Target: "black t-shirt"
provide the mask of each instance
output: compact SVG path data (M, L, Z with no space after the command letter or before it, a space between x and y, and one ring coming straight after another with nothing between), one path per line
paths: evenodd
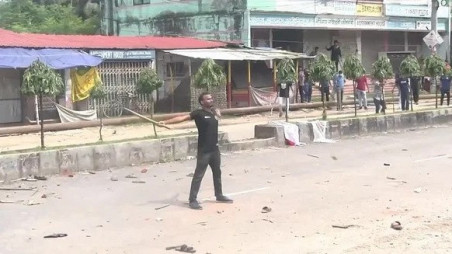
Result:
M198 131L198 152L208 152L215 151L218 147L218 121L213 113L202 109L198 109L190 113L191 119L195 121Z
M289 90L291 85L293 84L291 83L286 83L286 84L285 88L282 88L281 84L276 85L278 86L279 94L278 92L278 97L289 98L289 94L290 94Z

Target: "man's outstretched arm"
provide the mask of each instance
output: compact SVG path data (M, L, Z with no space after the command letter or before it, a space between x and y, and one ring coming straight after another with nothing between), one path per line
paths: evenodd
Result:
M165 125L168 124L174 124L186 121L191 120L191 118L189 114L185 115L179 116L166 120L159 122L163 124Z

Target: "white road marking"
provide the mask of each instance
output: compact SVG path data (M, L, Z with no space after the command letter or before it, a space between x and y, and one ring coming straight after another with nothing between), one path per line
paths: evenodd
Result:
M445 158L449 155L443 154L445 155L440 155L433 157L422 159L414 161L415 163L427 161L438 159Z
M247 190L239 192L231 193L223 194L226 196L230 197L239 195L248 193L260 191L265 190L271 188L269 187L262 187L264 188L259 188L255 189ZM202 200L204 201L210 201L215 200L214 196L213 198L208 198Z

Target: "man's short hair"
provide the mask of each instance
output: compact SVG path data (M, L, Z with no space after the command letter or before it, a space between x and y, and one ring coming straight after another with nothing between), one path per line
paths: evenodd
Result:
M198 101L201 105L201 101L203 101L205 95L209 95L212 94L208 92L204 92L200 94L198 98Z

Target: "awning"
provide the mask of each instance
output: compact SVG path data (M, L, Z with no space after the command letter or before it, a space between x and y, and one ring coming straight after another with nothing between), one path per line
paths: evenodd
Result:
M310 56L305 55L307 54L274 49L270 48L216 48L212 49L197 49L175 50L165 50L165 52L172 54L179 55L191 58L207 59L208 58L216 60L227 60L236 61L251 60L255 61L264 60L262 61L288 58L293 59L311 59L316 57Z
M103 60L99 57L90 55L81 51L65 49L35 49L13 48L0 48L0 68L28 68L32 63L38 59L53 69L62 69L86 66L98 66Z

